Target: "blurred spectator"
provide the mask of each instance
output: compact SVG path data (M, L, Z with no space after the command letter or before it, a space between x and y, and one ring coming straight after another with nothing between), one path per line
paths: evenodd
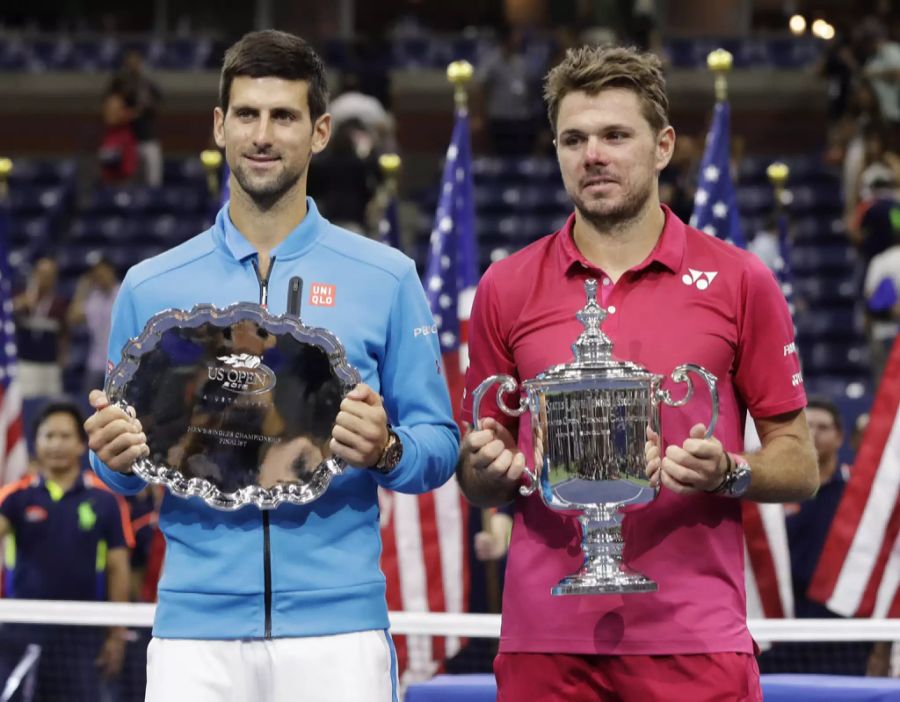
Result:
M36 260L24 290L14 298L14 316L19 365L18 369L22 396L26 398L46 396L59 396L62 392L62 361L65 357L67 341L66 315L67 303L57 292L58 265L54 259L45 257Z
M806 598L805 594L818 561L829 528L849 475L849 466L839 464L838 454L844 439L842 420L838 409L834 403L824 398L809 398L806 410L807 422L818 459L820 486L814 497L802 503L786 506L787 531L791 558L795 611L798 618L835 616L821 605Z
M343 79L343 92L329 103L329 111L332 117L332 130L336 132L350 120L356 120L365 128L355 135L357 152L373 152L377 155L395 152L397 148L393 117L376 97L361 91L359 77L353 73L347 73Z
M680 134L677 139L672 159L666 168L660 173L659 186L660 199L662 203L667 204L677 216L685 221L689 221L692 215L699 168L703 153L703 143L693 136L688 134Z
M493 149L496 154L505 156L530 154L535 151L537 131L541 122L541 103L540 84L542 70L531 62L525 50L525 38L521 29L514 27L503 30L501 44L485 58L475 76L483 88L487 127Z
M380 175L376 155L371 150L371 144L364 124L357 118L348 118L333 132L328 149L314 156L309 169L307 186L309 195L314 199L321 213L338 225L359 233L366 233L366 210L376 192Z
M127 602L129 582L128 549L133 543L127 506L123 499L112 494L90 471L80 471L87 441L78 407L65 401L47 404L35 421L35 447L41 474L25 478L0 490L0 536L14 535L14 565L9 576L9 598ZM29 644L41 645L36 698L43 701L96 702L101 699L102 679L115 677L121 668L125 645L124 631L120 626L108 629L57 625L28 625L4 624L0 638L0 680L5 680Z
M777 219L774 213L766 217L764 226L753 234L753 238L749 242L747 248L759 258L773 273L777 273L781 256L781 252Z
M101 180L107 184L116 185L131 182L137 175L139 160L137 142L131 127L132 109L124 95L119 92L110 92L104 98L102 106L102 117L104 128L98 152Z
M892 169L882 162L875 162L866 168L860 179L860 194L862 199L856 210L852 225L848 230L848 234L860 253L864 273L873 257L900 242L900 200L897 195L895 175Z
M895 239L893 245L872 257L867 268L864 284L864 296L866 301L867 319L867 327L872 355L873 380L877 386L891 349L900 329L900 235L898 231L900 223L895 221ZM894 213L900 219L900 205Z
M859 38L865 60L862 73L871 83L877 97L880 111L889 129L889 147L894 148L900 146L897 142L897 134L900 129L900 44L889 40L884 25L874 17L867 17L858 27Z
M89 347L82 387L82 395L85 399L92 388L103 388L107 365L108 341L112 309L119 287L119 280L115 269L109 261L101 258L79 278L73 298L68 308L67 322L70 329L86 323L89 340Z
M163 157L161 145L156 134L155 123L157 109L162 97L162 93L158 86L147 74L143 57L140 51L132 49L125 54L122 68L112 81L108 92L122 94L132 110L130 126L137 143L140 163L140 178L145 184L156 187L162 184L163 174Z
M855 83L861 69L850 40L844 32L840 32L833 41L827 43L824 55L821 60L819 72L825 79L829 103L829 117L833 122L844 117L848 110Z

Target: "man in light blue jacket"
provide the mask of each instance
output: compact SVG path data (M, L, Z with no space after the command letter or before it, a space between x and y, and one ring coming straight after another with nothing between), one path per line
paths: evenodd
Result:
M260 302L276 315L285 312L289 280L296 275L304 280L303 324L329 329L343 342L348 361L358 369L363 380L343 401L332 432L330 450L353 467L336 477L322 497L306 506L283 505L270 512L248 507L232 512L215 511L199 499L165 496L159 522L167 541L166 563L160 582L154 636L148 651L148 700L237 701L280 700L389 702L397 699L394 649L389 636L384 577L379 569L378 486L415 494L437 488L452 476L460 437L453 420L436 337L415 332L434 323L413 262L397 251L330 224L305 194L310 157L326 147L330 133L325 74L321 59L301 38L269 30L246 35L225 54L213 131L230 167L230 201L218 214L213 227L181 245L133 267L124 279L114 308L110 341L110 363L118 362L123 347L159 311L207 302L222 307L238 301ZM89 396L96 413L86 422L94 468L106 483L122 494L138 493L145 483L130 471L134 460L150 453L139 423L96 390Z

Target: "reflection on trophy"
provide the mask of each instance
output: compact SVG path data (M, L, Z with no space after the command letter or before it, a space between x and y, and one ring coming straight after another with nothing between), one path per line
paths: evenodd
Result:
M283 503L306 504L318 498L345 464L331 454L328 447L333 425L344 395L361 380L358 371L348 363L339 340L325 329L306 327L295 316L273 316L254 303L238 303L224 309L199 304L189 312L174 310L163 311L149 320L140 336L126 344L122 358L107 380L107 393L113 403L134 408L146 434L151 456L135 461L133 472L149 482L163 484L176 496L201 498L211 506L229 511L250 504L266 510Z
M676 402L660 385L665 376L655 374L636 364L612 358L612 342L600 328L608 312L597 303L597 281L585 281L587 304L576 316L585 329L573 345L574 361L551 368L532 379L519 383L507 374L488 377L473 393L473 425L478 427L480 399L492 384L500 383L496 399L500 410L512 418L530 412L534 455L534 469L525 468L531 484L520 487L520 493L527 496L537 490L546 505L555 510L580 512L584 561L580 571L561 580L552 590L553 595L652 592L658 588L655 582L623 566L620 507L649 503L657 495L646 479L644 449L648 425L661 437L660 404L678 407L685 405L693 395L693 384L687 372L692 371L704 379L712 397L712 413L706 437L712 436L718 417L718 400L715 375L694 364L679 365L671 374L672 381L688 384L685 396ZM511 408L503 401L503 394L515 392L520 386L524 393L517 408Z

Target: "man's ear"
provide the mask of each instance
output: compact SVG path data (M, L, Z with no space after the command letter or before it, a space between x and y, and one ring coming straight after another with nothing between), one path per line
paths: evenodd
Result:
M219 106L214 109L214 117L213 134L216 145L221 149L225 149L225 143L224 124L225 114Z
M313 126L313 132L311 146L312 153L320 153L327 145L330 139L332 128L332 118L329 113L325 113L318 118Z

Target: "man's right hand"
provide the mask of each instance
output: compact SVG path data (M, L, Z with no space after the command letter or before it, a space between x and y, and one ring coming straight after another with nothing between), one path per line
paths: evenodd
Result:
M480 428L469 431L462 440L460 453L465 469L477 475L483 481L494 484L504 492L518 486L525 468L525 455L517 449L517 444L511 432L504 426L492 418L486 418L480 421Z
M139 420L118 406L110 405L107 396L100 390L92 390L89 396L89 402L96 412L86 420L84 426L89 438L88 445L103 462L111 469L118 472L129 473L135 460L149 455L149 448Z

